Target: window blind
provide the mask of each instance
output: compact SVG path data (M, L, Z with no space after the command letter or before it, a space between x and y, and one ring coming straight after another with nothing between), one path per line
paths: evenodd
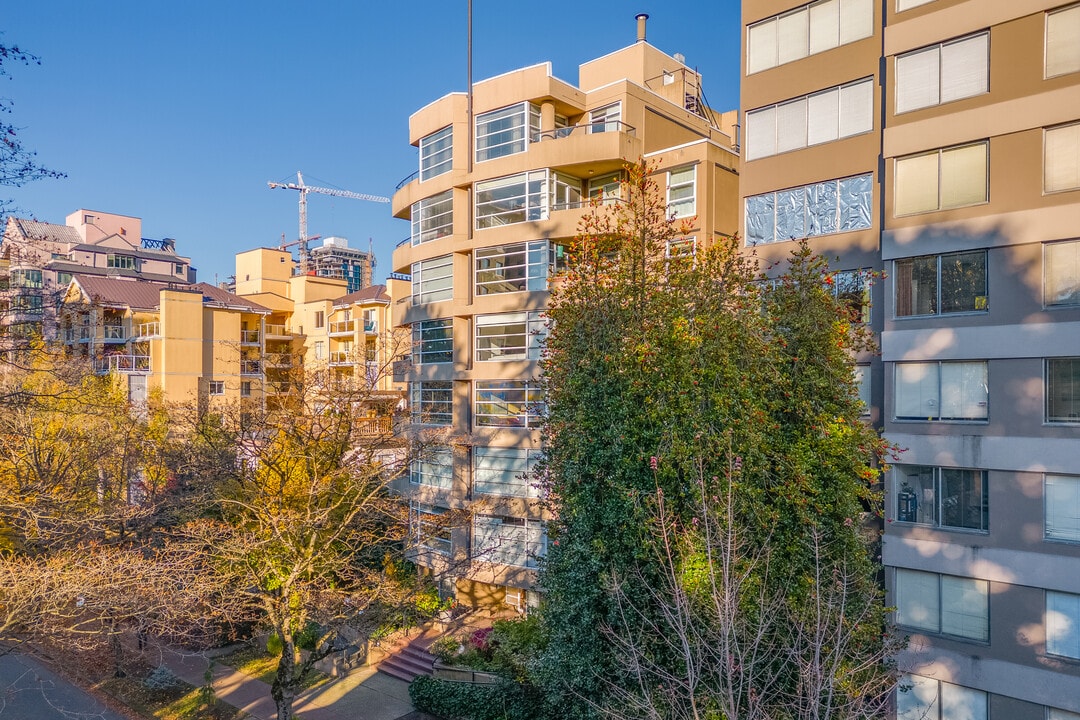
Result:
M748 30L747 47L747 73L750 74L773 67L777 64L777 22L775 18L750 26Z
M777 58L779 65L805 57L808 53L808 39L809 35L808 24L809 12L805 7L797 11L778 17L777 35L778 49Z
M938 153L932 153L897 160L895 166L895 190L894 213L897 216L929 211L937 208L938 194Z
M988 92L988 83L989 57L988 52L989 36L986 32L960 41L944 44L941 48L940 59L941 63L940 102L947 102Z
M834 88L829 90L809 96L807 109L808 115L807 141L809 146L838 139L840 111L839 107L840 97L839 88Z
M747 114L747 159L751 160L776 154L777 141L776 136L776 107L769 107Z
M1046 22L1045 76L1050 77L1080 71L1080 4L1048 14Z
M939 48L935 47L900 56L896 60L896 114L937 104L940 92L939 83Z
M941 208L957 207L987 201L987 146L984 142L980 144L943 150L941 154Z
M810 6L809 11L809 53L814 54L839 46L840 9L839 0L827 0Z
M1080 123L1046 130L1044 141L1044 190L1048 192L1080 188Z
M873 83L870 79L839 88L839 137L847 137L873 130Z
M779 153L805 147L807 143L807 101L804 97L800 99L777 106L776 111L776 152Z

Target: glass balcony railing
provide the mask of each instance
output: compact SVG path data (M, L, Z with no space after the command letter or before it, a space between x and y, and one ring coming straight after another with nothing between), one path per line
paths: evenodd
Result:
M245 329L241 329L241 344L260 344L260 334L259 330Z
M146 323L141 323L136 326L136 333L135 337L140 338L147 338L158 337L160 334L160 329L159 322L148 322Z
M241 362L241 375L257 375L261 374L261 362L257 360L245 360Z
M150 357L145 355L110 355L94 360L95 371L100 374L106 374L111 372L126 373L144 373L150 371Z
M105 341L124 341L126 338L126 333L123 325L105 325L103 328L103 337Z
M636 131L634 127L617 120L612 120L568 126L531 134L531 142L537 142L543 139L562 139L574 135L594 134L608 132L619 132L633 136Z
M267 324L265 327L265 331L268 336L287 337L288 335L286 326L282 324Z
M355 320L347 320L343 321L334 321L329 323L329 335L350 334L355 332Z

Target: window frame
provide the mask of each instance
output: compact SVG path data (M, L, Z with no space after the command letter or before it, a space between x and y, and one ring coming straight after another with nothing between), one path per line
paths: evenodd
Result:
M428 381L413 381L409 383L410 413L410 423L432 426L449 426L453 424L453 381Z
M410 240L412 246L434 241L453 234L453 189L449 189L441 193L419 200L412 205L410 211L410 225L411 229Z
M1043 477L1044 531L1044 541L1059 542L1076 544L1080 542L1080 476L1055 473L1045 473ZM1063 531L1056 533L1051 530L1051 508L1055 508L1055 515L1063 516ZM1050 488L1055 483L1062 485L1072 485L1066 492L1052 492Z
M516 312L474 315L474 357L477 362L539 361L542 349L542 340L546 335L546 316L540 311L520 311ZM496 328L522 325L522 332L482 332L482 328ZM502 338L508 339L520 337L520 344L500 346L490 344L491 340Z
M895 464L892 469L892 503L894 512L893 517L897 523L908 525L928 527L944 531L983 534L989 534L989 490L988 471L984 469L907 464ZM947 512L945 508L950 499L945 492L945 473L977 473L980 484L981 503L977 506L968 506L966 513L974 509L979 515L979 527L946 524ZM933 517L931 521L927 522L917 519L917 507L925 501L919 498L917 489L912 489L910 497L905 497L904 487L908 487L908 482L904 479L923 474L909 472L917 469L930 472L931 476L932 509ZM913 502L917 505L911 510L905 508L904 502ZM925 488L921 489L925 499Z
M540 108L530 102L525 101L477 114L474 121L474 129L475 163L483 162L525 152L533 138L540 132ZM488 145L484 144L485 140L502 134L509 134L509 139ZM511 118L512 122L504 127L497 127L493 130L488 129L487 125Z
M453 125L449 125L420 139L418 146L419 150L419 181L423 182L448 172L452 169L453 151ZM425 160L430 161L425 169ZM435 162L430 162L433 158L438 158ZM450 143L442 143L448 139Z
M622 198L622 187L625 180L623 171L616 171L587 179L586 194L588 201L601 205L609 205L619 202Z
M847 309L850 321L854 324L867 325L871 323L872 314L871 293L874 275L872 268L855 268L830 272L828 278L832 281L827 283L827 288L837 301ZM843 284L841 278L850 277L857 278L858 281L853 291L845 291L847 286ZM858 294L858 303L857 308L853 300L856 293Z
M223 396L225 393L225 382L222 380L208 380L208 396Z
M899 115L987 94L990 92L989 84L990 72L990 30L984 30L964 36L926 46L897 55L893 62L895 80L894 85L894 115ZM971 42L981 38L985 38L985 54L983 68L983 88L977 92L959 95L942 100L944 80L948 74L945 67L946 61L942 58L945 48ZM901 69L901 61L936 51L937 79L936 91L937 99L929 103L912 105L901 109L902 80L906 78Z
M529 448L478 446L473 447L473 493L497 497L535 498L540 496L538 488L529 480L541 455L541 451ZM501 460L514 462L515 467L510 466L504 468L494 467L481 467L481 458L486 458L488 462ZM503 480L480 480L488 476L495 478L503 475ZM515 474L506 482L505 476L509 473ZM520 462L521 468L516 466Z
M452 253L433 258L429 258L412 263L411 268L412 305L416 305L445 301L453 299L454 255Z
M984 139L913 154L895 158L893 164L893 217L898 218L988 204L990 200L989 192L990 186L990 139ZM943 192L942 174L943 158L946 153L960 151L981 145L984 149L985 155L984 163L983 196L981 200L945 205L942 200ZM899 181L900 167L902 163L913 162L919 159L936 155L936 203L934 207L920 208L899 212L900 196L903 189Z
M949 720L949 710L956 701L966 695L970 698L982 697L982 711L977 717L969 716L971 720L989 720L989 694L985 691L911 673L904 673L897 684L896 697L896 720ZM924 704L919 696L918 686L929 687L933 685L933 698ZM917 698L921 706L915 706L903 709L904 699Z
M116 269L125 269L138 270L138 262L135 256L111 253L106 256L106 267Z
M1051 18L1066 13L1074 12L1080 15L1080 2L1069 6L1052 9L1045 13L1044 30L1044 80L1080 72L1080 50L1076 50L1078 57L1066 59L1072 61L1060 72L1050 72L1051 50ZM1075 48L1075 41L1080 38L1073 38ZM1079 23L1080 18L1076 18Z
M698 163L670 169L666 173L666 183L667 213L668 217L676 219L690 218L696 216L697 180L697 171ZM690 179L676 179L676 177L686 173L690 174ZM688 187L689 195L681 195Z
M546 525L541 521L524 518L482 514L476 514L474 518L470 553L473 560L533 570L538 567L538 560L546 555L547 545ZM521 552L512 554L499 552L502 543L521 544ZM490 539L495 540L498 544L488 548L483 548L483 543ZM520 558L521 562L511 562Z
M1066 308L1072 308L1080 306L1080 238L1049 242L1043 242L1042 247L1043 271L1043 307L1047 309ZM1075 259L1073 263L1075 271L1071 275L1076 278L1075 288L1067 295L1076 299L1072 302L1048 302L1047 298L1050 291L1050 284L1048 270L1052 268L1051 258L1048 249L1052 247L1063 247L1067 245L1073 247ZM1066 272L1066 277L1070 274Z
M473 421L476 428L536 429L540 426L546 413L546 405L541 384L535 380L476 380L473 384ZM503 412L494 412L500 407L506 410ZM520 399L511 399L519 394Z
M453 448L449 446L430 446L423 449L421 455L411 460L409 468L409 485L427 487L442 490L452 490L454 478L454 469Z
M955 252L893 259L893 318L901 320L915 318L940 317L945 315L984 314L989 313L989 255L986 249ZM972 295L975 308L951 311L944 311L944 296L943 269L948 259L980 255L983 259L983 295ZM911 263L912 269L911 278L915 278L915 262L924 261L929 258L935 258L933 312L925 313L912 312L907 314L900 314L900 293L901 263ZM914 310L915 304L913 291L908 302Z
M621 101L617 101L589 111L589 133L610 132L616 132L620 129L622 122Z
M1068 425L1075 425L1080 423L1080 357L1065 356L1044 358L1044 424L1053 426ZM1051 382L1052 364L1062 363L1066 362L1073 363L1075 380L1074 385L1073 399L1064 401L1076 406L1077 412L1071 413L1067 416L1061 415L1051 416L1052 395Z
M1045 650L1047 655L1075 660L1080 660L1080 594L1057 591L1046 589L1045 594ZM1065 614L1059 609L1050 610L1052 598L1062 603L1069 602L1074 606L1068 616L1068 621L1062 624L1062 629L1067 633L1066 640L1054 640L1055 649L1051 649L1053 629L1058 623L1052 623L1051 612ZM1069 648L1060 648L1056 643L1068 641Z
M990 589L988 580L976 578L898 567L894 571L893 593L895 602L894 621L897 626L937 636L953 638L978 644L990 644ZM904 616L919 610L907 605L901 577L911 577L913 582L921 580L924 585L930 582L936 583L937 593L933 611L936 615L932 622ZM970 634L943 631L949 612L958 615L958 619L953 619L951 623L963 625L965 617L977 617L984 620L981 631ZM985 604L984 611L978 614L956 613L956 606L968 602L968 592L979 592ZM957 596L947 597L946 592L953 586L960 592ZM916 591L911 594L917 598L927 599ZM965 589L960 582L973 586Z
M418 547L451 558L453 551L452 526L441 522L437 524L431 521L425 521L422 516L446 517L450 515L450 509L415 501L410 501L410 535L415 541ZM435 532L425 532L425 528L436 527ZM434 544L429 541L436 540Z
M415 365L446 364L454 363L454 353L453 318L435 318L412 323L413 362Z
M828 44L814 51L814 8L821 8L831 4L830 0L818 0L760 20L745 26L746 40L746 76L761 72L868 38L874 36L874 3L864 0L836 0L836 34L836 44ZM805 45L806 53L801 55L797 54L780 62L779 25L781 18L790 18L803 12L807 13L806 24L807 32ZM772 32L773 62L751 69L749 60L752 56L753 32L754 28L760 28L772 22L776 26ZM845 20L844 5L851 6L862 2L866 7L862 8L863 12L869 11L869 17L865 27L845 37L845 30L855 19L857 7L849 11Z
M1049 127L1043 128L1043 194L1052 194L1072 192L1080 189L1080 158L1077 158L1076 167L1073 172L1074 177L1068 182L1073 183L1057 187L1050 187L1048 174L1051 164L1049 160L1051 157L1058 158L1069 155L1068 151L1063 153L1059 148L1051 153L1051 136L1055 133L1073 133L1076 137L1071 142L1077 146L1073 156L1080 155L1080 121L1073 121Z
M550 267L550 245L548 240L537 240L477 248L473 254L473 266L474 270L473 287L476 296L483 296L519 292L546 291ZM507 272L518 271L524 273L519 277L506 277ZM496 290L491 288L514 285L519 286L504 290Z
M985 360L957 360L955 361L916 361L894 362L893 367L894 378L893 389L893 420L899 422L939 422L962 423L980 423L984 424L989 422L989 363ZM975 401L977 406L985 407L984 417L942 417L940 411L943 404L943 393L942 370L943 366L960 366L963 365L982 365L985 391L985 400ZM917 366L935 367L937 376L937 392L932 404L936 406L939 414L927 416L898 415L899 395L897 384L900 380L900 371L902 367L914 367ZM961 401L961 405L971 401ZM950 393L957 392L950 389Z
M478 230L502 227L509 225L548 219L550 214L551 194L550 169L543 168L480 181L474 184L474 228ZM488 213L488 207L496 209ZM509 188L515 188L512 195Z
M745 113L746 140L746 161L762 159L863 135L874 131L875 124L874 105L875 83L872 75L803 95L789 98L775 104L759 107ZM811 143L810 134L813 119L821 117L820 113L811 111L811 99L816 102L832 93L836 93L836 112L835 135L828 135ZM869 89L869 98L863 114L845 115L845 93L865 92ZM781 148L781 141L789 138L781 132L785 118L798 122L803 137L793 144L788 144ZM761 141L757 138L767 138L771 127L772 142L767 150L759 151L755 146ZM844 131L845 121L850 125L854 119L868 119L869 127L858 123Z
M748 247L789 241L803 237L819 237L866 230L873 228L873 202L874 180L870 172L744 197L744 236ZM780 204L795 199L795 195L800 193L802 197L803 216L801 229L805 232L800 235L779 237L777 233L782 229ZM845 193L850 193L852 188L858 191L859 203L844 205ZM827 205L820 200L829 194L835 197L829 210L832 214L827 218L823 215ZM756 239L757 235L765 231L766 216L771 239ZM769 213L750 209L752 204L761 204ZM761 226L759 231L751 232L751 227L755 222Z

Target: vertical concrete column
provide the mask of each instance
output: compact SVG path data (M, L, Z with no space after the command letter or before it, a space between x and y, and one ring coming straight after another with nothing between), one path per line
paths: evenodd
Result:
M541 104L541 121L540 125L541 131L541 140L552 139L550 134L555 128L555 110L554 103L550 101L546 101Z

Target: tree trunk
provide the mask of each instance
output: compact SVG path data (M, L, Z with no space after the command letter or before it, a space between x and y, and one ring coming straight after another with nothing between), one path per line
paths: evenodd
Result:
M282 651L275 677L271 687L271 694L276 706L278 720L290 720L294 719L293 704L297 693L296 653L295 645L291 637L287 638L282 638Z

